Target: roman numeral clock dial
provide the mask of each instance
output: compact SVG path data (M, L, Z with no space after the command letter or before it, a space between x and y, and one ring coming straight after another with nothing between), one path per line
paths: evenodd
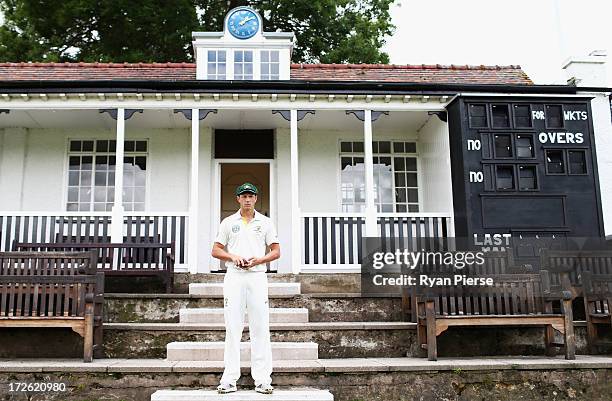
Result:
M253 10L246 8L238 9L231 13L227 20L228 30L233 36L239 39L247 39L252 37L256 34L260 27L259 18Z

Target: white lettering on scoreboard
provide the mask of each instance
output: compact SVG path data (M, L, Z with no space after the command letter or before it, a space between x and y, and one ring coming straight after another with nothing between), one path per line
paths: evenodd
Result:
M580 144L584 143L584 138L583 133L559 132L541 132L538 136L539 142L543 144Z
M475 151L479 151L481 148L481 141L476 139L477 140L472 140L468 139L467 142L467 150Z
M585 121L588 119L588 115L586 111L574 111L566 110L568 111L564 111L564 120L569 121Z
M472 183L479 183L483 182L483 177L484 179L483 173L480 171L469 171L469 181Z
M510 244L511 234L503 233L496 233L492 234L487 233L483 234L473 234L474 245L481 246L509 246Z
M572 110L563 110L563 116L565 121L584 121L588 120L588 111ZM532 120L545 120L545 112L542 110L532 110Z

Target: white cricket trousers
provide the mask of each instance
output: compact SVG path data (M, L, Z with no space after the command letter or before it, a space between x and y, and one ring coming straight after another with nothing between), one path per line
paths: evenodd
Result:
M240 346L244 323L245 309L248 314L249 330L251 346L251 374L256 386L260 384L271 384L272 364L272 355L269 326L268 281L266 272L237 271L231 268L225 273L223 290L224 300L224 315L226 330L224 354L224 372L221 379L222 384L235 384L240 376Z

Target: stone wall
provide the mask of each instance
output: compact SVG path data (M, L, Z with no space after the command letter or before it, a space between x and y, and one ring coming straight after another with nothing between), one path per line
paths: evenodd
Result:
M304 387L328 389L333 393L335 401L409 401L416 400L429 401L442 400L457 401L490 400L504 401L527 400L559 401L570 400L608 401L612 392L612 369L490 370L463 370L458 368L451 371L426 371L298 373L273 373L273 383L277 388ZM219 373L73 373L0 373L0 400L15 401L27 400L64 401L100 401L104 400L149 401L152 393L160 389L213 389L221 378ZM7 384L16 381L62 381L68 384L68 392L40 394L28 399L25 395L9 395ZM241 387L253 387L251 378L244 375L237 384Z

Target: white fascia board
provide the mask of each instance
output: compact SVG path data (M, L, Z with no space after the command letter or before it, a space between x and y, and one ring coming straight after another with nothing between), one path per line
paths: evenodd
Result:
M193 41L192 43L194 48L203 48L213 50L246 49L257 49L264 50L288 48L292 47L293 45L292 41L284 40L269 40L264 43L255 41L250 42L221 43L218 41L209 40L205 41Z
M295 100L291 101L291 95L281 94L277 96L277 100L273 101L271 94L258 94L257 101L253 101L252 93L240 93L237 101L233 99L233 94L219 94L219 99L215 101L213 93L199 94L199 100L195 100L192 94L182 93L182 99L179 103L171 93L164 93L162 100L157 100L154 93L148 93L143 96L142 100L138 100L135 94L124 94L123 100L114 99L112 94L107 94L105 100L94 98L81 101L78 97L73 98L71 93L66 100L51 97L47 100L40 100L35 97L27 101L20 98L18 94L9 101L0 101L0 108L15 110L55 110L121 108L138 109L172 109L176 108L185 109L215 109L288 110L292 109L305 110L364 110L397 111L444 111L448 102L441 103L438 98L430 97L429 101L423 102L418 100L405 103L401 95L386 103L383 96L375 96L373 100L367 102L363 96L354 96L353 100L349 103L346 95L335 95L335 102L329 102L326 95L318 95L314 102L310 100L308 94L296 94Z

